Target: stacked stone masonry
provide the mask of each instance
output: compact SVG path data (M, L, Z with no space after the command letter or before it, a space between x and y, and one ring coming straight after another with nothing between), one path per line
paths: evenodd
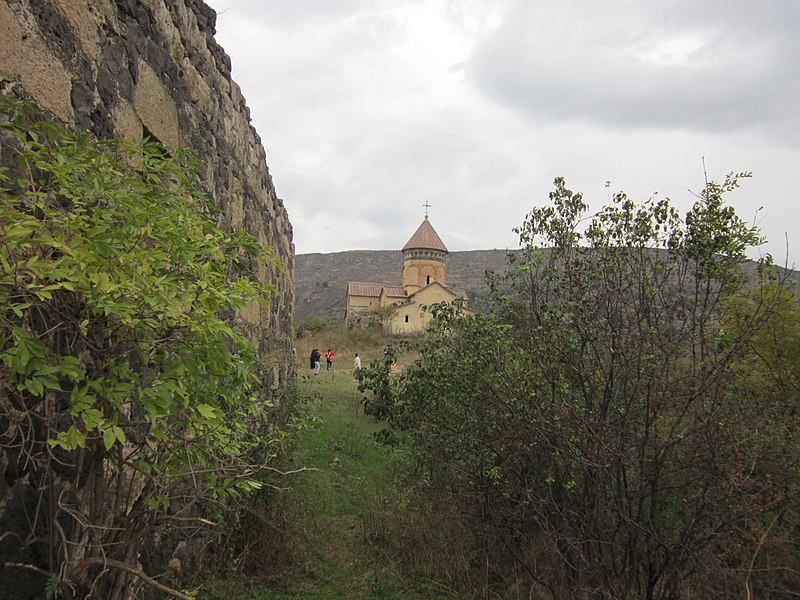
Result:
M291 225L282 201L277 197L266 163L265 149L250 122L249 112L238 85L232 81L230 59L214 40L216 13L200 0L0 0L0 93L34 101L46 116L71 127L91 130L98 138L122 137L138 141L147 136L168 144L192 148L201 158L203 185L219 209L226 228L243 228L273 249L282 267L265 264L253 265L254 274L261 282L275 285L279 293L266 308L252 306L234 318L257 345L263 368L262 396L270 396L275 407L292 391L295 367L292 352L294 304L294 250ZM41 582L34 570L4 568L5 560L21 564L44 564L44 559L22 542L28 534L38 497L20 470L14 472L15 458L1 451L0 460L0 504L0 600L41 597ZM161 572L179 556L187 567L198 557L202 541L193 550L177 537L150 541L139 558L154 572ZM0 135L0 159L5 160L3 140Z
M282 202L277 196L266 163L265 149L250 122L249 110L237 84L232 81L230 59L214 39L216 13L200 0L0 0L0 92L34 100L45 112L65 124L93 131L99 137L122 137L139 140L148 135L166 144L190 147L202 158L202 178L207 191L224 214L229 227L244 228L274 250L284 268L262 264L257 266L258 280L276 285L280 293L267 308L254 307L239 314L240 324L257 344L271 391L280 397L294 377L291 345L294 305L294 250L291 225Z

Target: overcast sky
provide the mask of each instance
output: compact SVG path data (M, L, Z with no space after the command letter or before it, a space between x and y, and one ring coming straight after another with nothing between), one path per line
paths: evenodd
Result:
M800 153L800 0L460 0L206 0L218 13L216 38L231 57L235 81L240 85L264 145L272 178L292 221L297 254L355 249L400 249L420 223L429 201L431 222L451 251L519 247L513 230L533 206L545 204L555 176L565 176L569 188L582 192L594 210L613 192L622 190L635 200L667 195L682 211L691 207L704 182L703 159L709 178L720 179L732 171L752 171L754 177L727 198L743 218L757 223L770 241L761 250L784 262L788 237L790 263L800 264L800 201L797 177Z

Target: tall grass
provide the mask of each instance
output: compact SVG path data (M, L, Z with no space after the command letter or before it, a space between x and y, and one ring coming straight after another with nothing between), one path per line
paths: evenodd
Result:
M384 426L363 414L359 389L352 375L352 355L359 351L366 369L372 360L382 359L385 344L402 342L373 329L355 330L333 328L295 340L300 368L297 389L302 425L295 431L292 455L281 467L286 471L304 470L291 476L275 478L276 489L262 490L222 558L232 566L227 576L210 583L198 598L234 600L315 600L329 599L398 600L492 598L483 582L487 578L488 562L467 549L474 546L468 530L440 505L443 497L429 496L430 488L402 448L392 449L376 443L373 435ZM335 349L334 371L323 370L318 378L309 374L308 357L312 348ZM398 373L416 354L411 350L399 358Z
M297 351L298 361L301 365L307 364L312 349L316 347L323 353L328 348L332 348L336 354L335 364L340 368L345 367L341 363L347 363L347 368L352 368L353 355L358 352L365 367L368 363L365 357L376 358L382 355L382 349L385 344L393 340L378 327L349 329L341 325L326 328L320 331L308 333L295 341L295 347Z
M386 333L380 327L356 328L349 329L342 325L337 325L315 332L308 333L302 337L295 340L295 348L297 355L298 373L305 374L310 370L309 358L313 348L318 348L323 355L329 347L335 352L334 369L338 372L346 371L352 373L354 356L357 352L361 358L363 367L368 367L372 362L383 358L383 348L390 343L396 347L402 343L406 343L412 350L419 338L415 337L396 337ZM414 359L415 353L411 351L402 356L399 363L401 367ZM321 368L325 371L324 355Z

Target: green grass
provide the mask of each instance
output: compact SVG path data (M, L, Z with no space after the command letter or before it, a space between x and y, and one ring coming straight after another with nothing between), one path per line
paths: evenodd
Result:
M312 348L317 347L323 355L327 348L332 348L336 354L334 365L337 371L345 371L352 369L354 353L359 353L364 367L368 366L372 360L382 357L382 349L385 344L392 340L379 329L375 328L349 330L343 327L333 327L322 331L309 334L300 339L296 340L296 348L298 356L299 374L306 374L310 372L309 363L309 358ZM324 355L322 362L323 371L325 368Z
M422 577L416 577L403 565L397 533L403 529L402 515L409 495L400 482L407 467L402 453L377 444L372 435L382 427L362 413L360 394L351 372L352 360L337 362L333 371L322 370L320 376L300 375L297 389L305 401L308 426L301 430L289 469L306 469L294 477L289 490L282 492L284 527L289 529L286 554L291 556L280 568L265 564L263 572L233 581L217 582L198 597L210 600L315 600L320 599L407 600L446 598L440 587Z

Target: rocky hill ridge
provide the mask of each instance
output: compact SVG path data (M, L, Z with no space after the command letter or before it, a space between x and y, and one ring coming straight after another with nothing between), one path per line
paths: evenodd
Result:
M296 324L313 315L319 315L334 323L343 322L346 308L347 283L352 281L401 286L403 256L401 251L352 250L343 252L302 254L296 255ZM485 308L488 304L489 291L485 281L486 271L503 272L507 267L507 257L510 251L494 249L450 252L447 258L448 286L466 291L471 308ZM777 271L788 278L789 285L796 290L800 290L800 275L799 271L779 267ZM747 261L744 265L745 271L753 274L758 264L754 261Z
M354 250L332 253L297 254L295 264L296 294L296 319L298 324L311 315L319 315L334 323L342 322L345 316L347 283L351 281L378 283L400 286L402 282L403 255L401 251ZM467 291L471 306L484 304L488 296L488 289L485 284L485 274L486 270L499 271L505 269L508 250L474 250L468 251L450 252L447 259L448 286Z

